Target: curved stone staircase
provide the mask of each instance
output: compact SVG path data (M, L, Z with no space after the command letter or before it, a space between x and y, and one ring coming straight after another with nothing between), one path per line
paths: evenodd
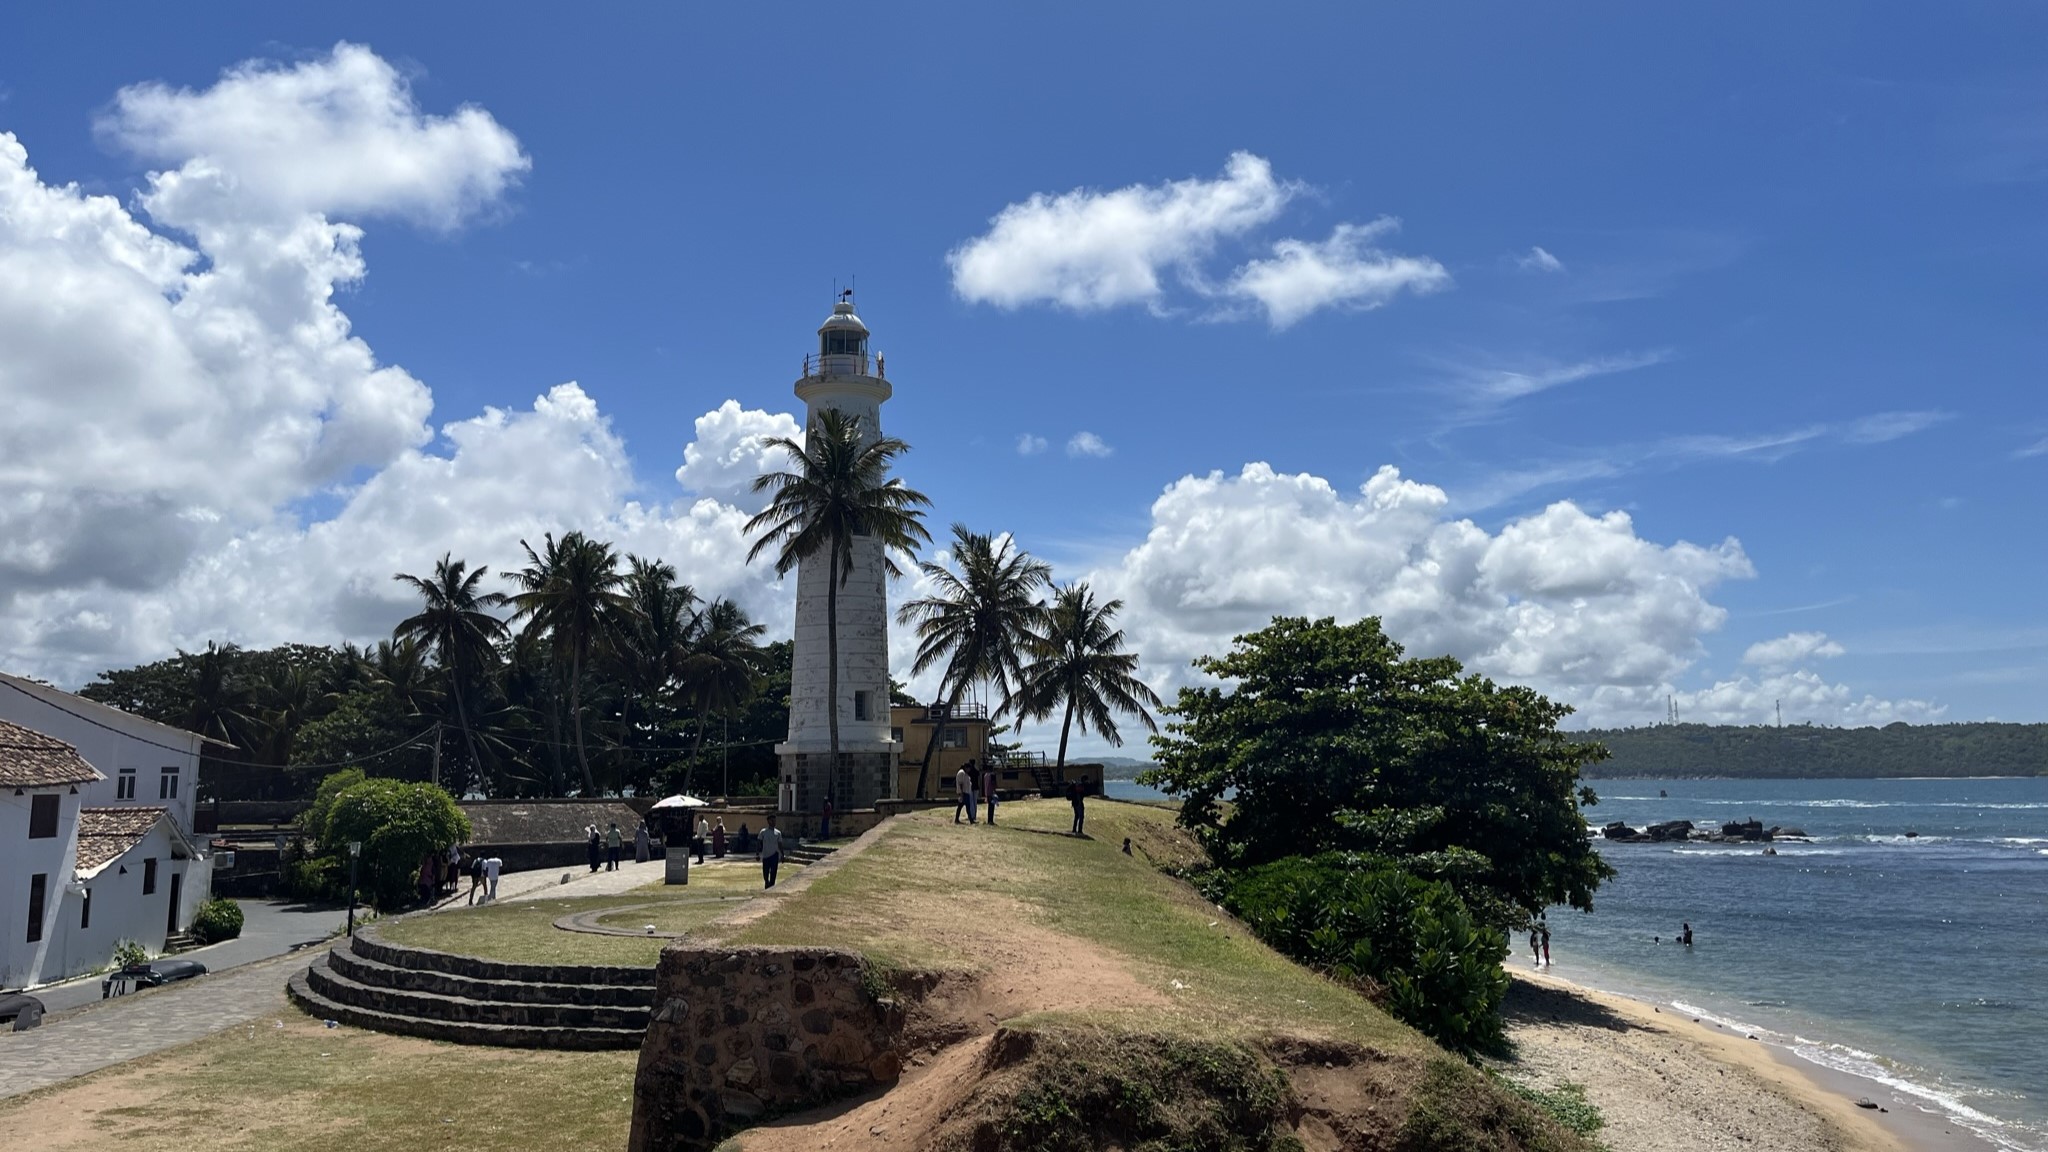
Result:
M354 939L343 938L323 957L288 981L288 995L311 1015L364 1028L454 1042L528 1048L580 1050L639 1047L647 1027L655 991L653 968L522 964L395 945L379 938L373 928L359 928Z

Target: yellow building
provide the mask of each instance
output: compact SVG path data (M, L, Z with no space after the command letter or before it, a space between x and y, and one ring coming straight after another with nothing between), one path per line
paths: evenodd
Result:
M892 736L902 744L897 763L897 797L909 799L916 798L920 766L929 745L936 739L928 769L926 795L930 798L951 798L954 794L955 771L972 762L977 776L986 769L989 723L986 705L966 703L955 705L949 713L945 705L891 706ZM1028 777L1023 787L1029 787Z

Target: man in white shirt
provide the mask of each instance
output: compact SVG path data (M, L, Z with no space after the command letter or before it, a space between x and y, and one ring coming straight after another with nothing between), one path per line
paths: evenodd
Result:
M501 858L493 856L484 861L486 889L485 902L496 901L499 876L503 867Z
M956 787L956 804L955 823L959 822L960 812L964 808L969 824L977 823L977 802L973 775L965 765L956 771L955 781Z
M775 817L771 814L760 834L760 860L766 888L771 889L775 886L782 843L783 835L775 826Z

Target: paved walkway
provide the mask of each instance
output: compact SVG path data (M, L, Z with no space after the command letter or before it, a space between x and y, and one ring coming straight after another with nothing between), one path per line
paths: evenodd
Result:
M239 899L245 917L242 933L235 939L178 954L178 958L200 961L214 974L290 952L321 941L344 929L347 910L341 905L304 904L292 901ZM52 1015L101 1002L100 976L93 976L36 989L32 992Z
M283 986L291 974L309 961L306 954L275 955L249 963L232 959L224 944L180 955L198 957L212 969L206 977L101 1001L96 979L89 982L90 1000L61 1011L46 998L53 1011L39 1028L24 1033L0 1032L0 1100L199 1039L231 1027L296 1009L283 999ZM625 862L617 871L592 873L583 867L511 873L499 878L500 902L537 899L555 895L589 896L621 893L663 879L664 863L658 860L643 864ZM707 868L758 867L752 857L730 857L705 864ZM265 919L285 935L304 930L285 918ZM342 912L321 909L315 915L335 918L329 933L340 930ZM436 909L464 908L462 896L444 900ZM69 998L75 995L68 984L51 988Z

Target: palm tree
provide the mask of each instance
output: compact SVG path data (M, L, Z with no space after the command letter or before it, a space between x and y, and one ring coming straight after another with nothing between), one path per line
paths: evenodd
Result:
M394 579L419 593L425 603L421 611L397 624L393 638L401 645L414 644L413 652L391 651L379 646L379 658L388 661L417 653L419 646L431 648L447 677L472 769L480 775L483 770L465 700L470 682L496 657L495 641L505 633L506 625L489 610L503 607L509 602L502 593L476 591L489 569L483 565L469 571L466 561L454 561L451 554L443 554L430 578L402 573L394 574ZM393 671L405 677L415 673L418 669L393 666Z
M621 589L627 578L618 571L618 558L611 545L571 531L558 541L549 533L544 550L538 554L522 539L529 566L507 577L521 589L510 598L516 618L528 620L528 627L548 634L557 664L567 664L570 712L576 750L586 798L598 794L585 747L582 712L582 676L594 649L609 637L629 602Z
M1099 605L1085 581L1058 589L1045 629L1031 644L1033 662L1024 669L1017 692L1005 705L1027 719L1043 720L1056 711L1063 712L1057 769L1063 771L1070 731L1078 714L1083 735L1092 729L1117 747L1123 743L1114 718L1117 713L1137 716L1149 732L1157 732L1157 725L1147 709L1163 707L1160 698L1136 676L1138 655L1125 650L1125 634L1113 624L1124 603L1117 599Z
M1021 658L1034 634L1044 626L1049 611L1037 598L1038 591L1051 583L1051 566L1013 548L1011 538L972 532L955 522L951 551L958 573L937 561L925 561L918 567L936 588L933 595L905 603L898 611L898 623L915 624L920 645L912 669L914 675L944 661L939 694L945 701L945 717L950 717L968 685L989 681L1007 695L1012 678L1021 672ZM917 797L924 798L933 748L940 742L937 730L925 746L917 784Z
M753 623L735 602L722 598L714 600L698 616L682 666L681 682L696 712L696 731L682 790L687 793L712 716L728 715L749 697L758 678L762 654L759 642L766 630L763 625Z
M929 498L887 475L894 458L908 451L908 444L894 437L880 437L864 445L861 419L827 408L818 414L804 444L787 437L766 437L763 446L787 453L792 471L767 473L754 480L752 491L773 493L769 506L745 524L746 533L762 532L747 555L749 563L772 546L778 548L775 563L777 576L785 576L802 562L823 555L827 558L828 728L833 765L840 759L838 638L836 615L838 589L850 580L855 559L854 541L866 536L879 546L881 562L892 577L902 574L892 558L895 552L914 553L918 541L930 542L920 509L930 504Z

